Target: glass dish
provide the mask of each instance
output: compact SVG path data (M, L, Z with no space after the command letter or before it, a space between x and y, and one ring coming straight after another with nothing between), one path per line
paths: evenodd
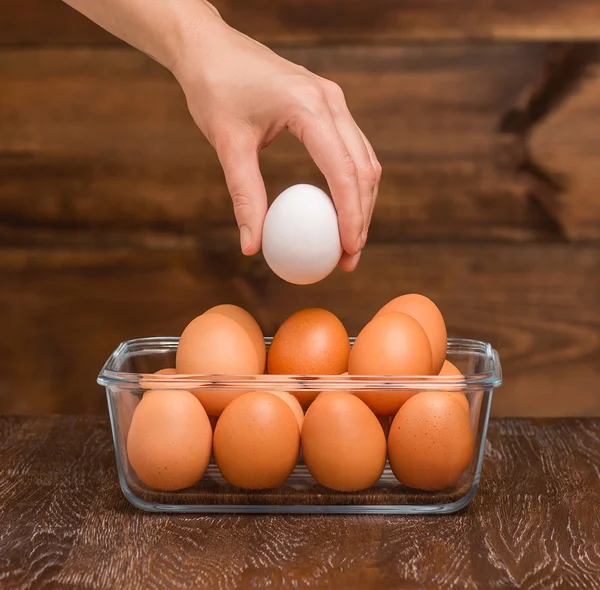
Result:
M369 489L358 492L336 492L317 484L300 458L294 471L282 487L266 491L243 490L228 484L222 477L213 459L201 480L193 487L177 492L164 492L153 490L140 482L127 459L126 438L133 413L144 392L142 382L149 374L163 368L175 366L175 355L179 339L175 337L156 337L131 340L123 343L113 352L100 373L98 383L106 389L120 485L125 497L135 506L146 511L190 513L307 513L374 514L447 513L458 511L469 503L477 491L483 462L485 442L493 391L503 381L498 353L488 343L464 339L449 339L447 358L461 370L465 378L430 376L418 377L308 376L256 375L252 376L192 375L162 376L161 389L192 389L209 388L230 395L234 391L242 393L255 390L318 391L340 390L358 393L368 390L380 390L381 395L400 390L404 392L435 391L460 391L467 397L475 445L471 462L456 485L440 492L424 492L407 488L397 482L388 463L379 481ZM272 339L266 338L267 347Z

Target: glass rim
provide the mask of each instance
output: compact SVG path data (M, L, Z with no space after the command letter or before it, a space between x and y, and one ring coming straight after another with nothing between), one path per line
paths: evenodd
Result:
M122 356L138 356L161 350L169 351L177 349L179 337L147 337L124 341L113 351L98 375L97 383L105 387L144 388L143 381L152 380L152 389L203 389L248 390L318 391L323 390L362 391L374 389L383 391L414 390L467 390L498 387L502 382L502 372L498 352L488 343L472 339L448 338L448 353L467 356L476 354L487 359L490 370L460 377L432 375L416 376L356 375L271 375L265 374L249 375L200 374L156 375L152 373L137 373L118 371L111 369ZM264 337L267 345L272 341L272 337ZM131 348L142 348L132 353ZM350 337L350 343L354 343L355 337Z

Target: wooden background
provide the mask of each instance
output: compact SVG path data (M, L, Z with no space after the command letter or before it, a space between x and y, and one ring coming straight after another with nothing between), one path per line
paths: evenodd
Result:
M600 415L600 3L596 0L517 1L455 0L226 0L215 3L227 21L289 58L341 83L357 121L372 141L385 171L369 243L358 270L349 276L339 272L313 287L293 287L274 277L260 257L242 258L227 190L215 154L190 119L181 91L168 73L56 0L3 0L0 23L0 411L18 413L105 412L104 394L94 380L107 355L123 339L151 335L177 335L191 318L213 304L231 302L246 306L270 334L289 313L303 306L321 306L336 312L354 334L386 300L404 292L421 291L440 303L452 335L489 340L501 351L506 381L493 400L495 415L559 416ZM262 167L271 197L295 182L324 183L302 148L291 137L282 137L262 155Z

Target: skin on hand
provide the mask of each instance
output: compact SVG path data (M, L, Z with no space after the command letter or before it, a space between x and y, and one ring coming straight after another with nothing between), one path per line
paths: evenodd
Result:
M343 253L340 268L349 271L355 268L365 243L378 191L381 169L372 147L351 116L342 91L338 85L282 58L261 44L228 26L213 6L201 0L64 0L70 5L107 30L146 53L171 70L183 88L192 117L216 150L224 171L240 233L242 251L249 256L260 250L263 225L267 209L266 191L259 167L259 152L286 128L302 142L325 177L337 212Z
M337 212L343 251L339 266L349 272L355 268L366 241L381 176L381 167L370 144L351 116L342 91L338 85L282 58L266 47L230 27L220 19L211 19L210 26L200 27L188 35L172 70L184 91L192 118L216 150L223 169L240 231L241 248L245 255L255 254L261 247L262 229L268 205L266 192L259 166L259 151L271 143L279 133L286 129L301 141L325 177Z

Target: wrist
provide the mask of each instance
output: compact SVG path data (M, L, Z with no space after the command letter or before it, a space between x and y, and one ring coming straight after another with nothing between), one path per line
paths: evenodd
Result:
M167 43L166 54L166 61L163 65L171 71L176 79L180 80L187 63L187 56L191 54L196 62L202 59L204 53L203 48L211 46L211 40L221 30L227 28L226 24L212 5L204 0L192 0L188 5L177 17L177 23L174 27Z

